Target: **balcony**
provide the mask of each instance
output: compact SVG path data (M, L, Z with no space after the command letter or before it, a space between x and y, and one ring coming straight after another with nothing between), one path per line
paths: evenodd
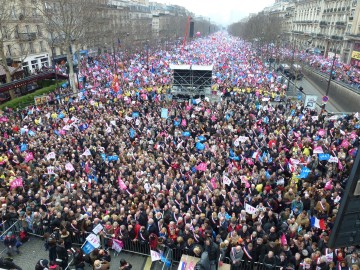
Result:
M353 16L349 17L349 21L353 21L353 17L351 17Z
M332 35L331 38L331 39L336 40L343 40L343 37L341 36Z
M342 22L338 21L337 23L336 21L336 26L337 28L341 28L346 27L346 23L344 22Z
M326 27L327 26L327 22L325 21L320 21L320 27Z
M36 39L36 33L18 33L18 38L23 41L32 41Z

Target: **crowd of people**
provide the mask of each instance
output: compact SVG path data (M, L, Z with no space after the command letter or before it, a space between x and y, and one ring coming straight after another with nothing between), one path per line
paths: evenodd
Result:
M112 239L149 246L159 251L165 246L179 252L200 257L203 269L217 269L218 261L230 263L234 269L242 269L244 264L262 263L270 269L347 269L359 269L358 247L330 249L328 245L329 237L359 145L360 118L358 113L349 115L332 115L307 109L302 102L285 100L286 86L278 82L276 73L266 67L247 43L220 32L206 38L197 38L183 50L179 45L172 51L150 51L149 57L141 51L128 55L118 53L116 57L117 70L112 56L108 54L81 59L81 77L84 77L80 92L71 96L69 87L58 89L52 96L50 103L16 111L6 109L0 112L0 193L2 221L20 220L23 230L29 233L40 231L47 232L46 245L50 257L39 260L36 270L68 265L67 251L73 247L73 238L84 242L86 237L98 224L102 224L103 249L96 249L86 258L78 251L77 269L82 269L86 262L92 264L94 269L107 269L112 262L107 249L112 247ZM191 103L172 100L169 92L171 85L170 64L214 65L212 95L221 98L214 102L209 98L193 99ZM130 269L128 262L123 262L119 269ZM322 226L314 225L314 220L321 221ZM272 102L280 97L283 102Z
M285 48L273 49L273 51L279 50L275 57L283 60L287 59L290 63L294 59L298 63L309 67L315 70L323 73L327 75L332 71L332 79L346 84L351 87L359 89L360 87L360 69L358 66L347 64L341 61L341 55L339 54L335 55L335 62L334 60L334 56L329 53L326 57L322 54L314 52L310 52L307 50L294 50L292 47L291 49L284 47ZM267 53L264 48L263 55Z

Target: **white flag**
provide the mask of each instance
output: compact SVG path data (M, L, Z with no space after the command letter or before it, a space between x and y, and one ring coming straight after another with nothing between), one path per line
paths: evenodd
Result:
M71 172L75 170L73 166L69 161L65 166L65 168L66 170Z
M82 155L86 156L90 156L91 154L91 153L89 149L86 149L84 153Z
M160 253L157 252L153 250L150 250L151 254L151 258L152 262L156 261L161 260L161 256Z
M230 185L231 183L231 178L230 180L227 176L223 176L223 183L226 185Z
M111 133L112 131L112 130L111 126L108 126L106 130L107 133Z
M70 125L66 125L61 129L68 131L72 128L71 127Z
M54 170L54 166L51 166L47 167L47 172L50 176L50 174L55 174Z
M50 152L46 157L47 160L54 159L56 159L56 156L54 152Z
M339 161L337 157L333 156L331 156L329 160L328 161L328 162L333 163L338 163L338 161Z
M116 239L112 239L112 249L116 251L118 253L120 253L122 249L121 243L122 242Z
M257 209L250 205L246 203L245 204L245 211L250 214L252 215L257 213L258 211Z

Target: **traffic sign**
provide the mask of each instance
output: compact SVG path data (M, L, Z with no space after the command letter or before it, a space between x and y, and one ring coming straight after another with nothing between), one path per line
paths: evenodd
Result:
M329 98L329 97L325 95L326 96L323 96L322 100L324 103L328 102Z

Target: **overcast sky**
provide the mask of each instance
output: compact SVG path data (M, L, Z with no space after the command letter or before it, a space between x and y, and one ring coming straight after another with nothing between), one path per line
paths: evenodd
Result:
M152 2L156 2L168 4L175 4L184 7L197 15L201 15L212 18L210 19L222 25L226 26L243 18L248 16L249 13L255 13L260 11L264 8L273 4L275 0L149 0Z

